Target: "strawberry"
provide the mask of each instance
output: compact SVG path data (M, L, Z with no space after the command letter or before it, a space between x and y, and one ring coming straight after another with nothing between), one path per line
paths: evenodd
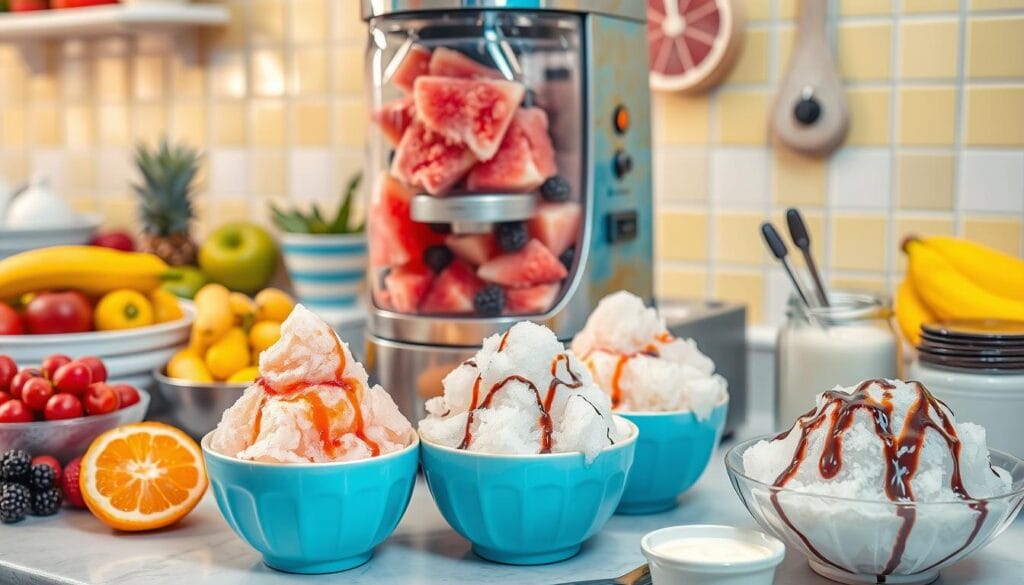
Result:
M86 505L82 495L79 483L81 463L81 456L71 461L65 466L62 481L62 486L66 501L73 507L81 509L85 509Z

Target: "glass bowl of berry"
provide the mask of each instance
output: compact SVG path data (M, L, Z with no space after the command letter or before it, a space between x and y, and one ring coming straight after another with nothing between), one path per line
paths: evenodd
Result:
M75 359L56 353L46 358L39 367L19 367L9 356L0 355L0 451L21 450L35 454L46 454L63 463L83 454L96 436L111 428L144 420L150 401L150 394L126 384L108 383L105 366L100 359L91 356Z

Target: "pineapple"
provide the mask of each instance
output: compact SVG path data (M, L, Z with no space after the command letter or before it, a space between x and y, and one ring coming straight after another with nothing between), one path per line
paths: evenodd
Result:
M193 194L193 180L196 174L200 158L198 152L185 146L171 146L164 137L157 148L152 150L141 144L136 147L135 162L144 181L140 184L133 184L133 189L140 199L140 218L143 225L140 250L155 254L172 266L193 264L196 257L197 247L190 230L194 212L191 198Z

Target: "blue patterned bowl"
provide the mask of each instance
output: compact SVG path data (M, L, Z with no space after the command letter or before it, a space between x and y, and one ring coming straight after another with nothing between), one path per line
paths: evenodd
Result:
M211 451L208 434L201 442L209 477L220 511L234 532L263 555L264 562L272 568L292 573L315 574L343 571L366 563L372 555L373 549L392 533L403 516L411 496L418 467L419 440L401 451L374 458L350 462L295 464L275 464L244 461Z
M617 414L637 425L640 434L635 457L617 513L634 515L658 513L675 507L679 495L694 485L704 472L721 437L726 419L728 403L727 397L715 407L707 419L700 421L691 411L635 413L621 412Z
M606 448L587 466L582 453L567 453L524 455L496 455L459 450L423 441L422 458L425 477L440 512L455 531L472 542L475 553L488 560L514 565L534 565L560 561L576 555L583 542L599 531L611 516L621 497L636 445L637 428L631 423L616 416L616 421L629 438Z

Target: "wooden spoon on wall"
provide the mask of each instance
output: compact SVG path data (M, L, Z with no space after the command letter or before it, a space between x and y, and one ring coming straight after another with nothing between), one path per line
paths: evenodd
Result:
M848 129L848 109L842 85L836 69L826 37L827 9L828 0L800 0L796 45L789 63L787 73L778 93L771 117L771 126L778 141L796 151L811 156L826 156L842 144Z

